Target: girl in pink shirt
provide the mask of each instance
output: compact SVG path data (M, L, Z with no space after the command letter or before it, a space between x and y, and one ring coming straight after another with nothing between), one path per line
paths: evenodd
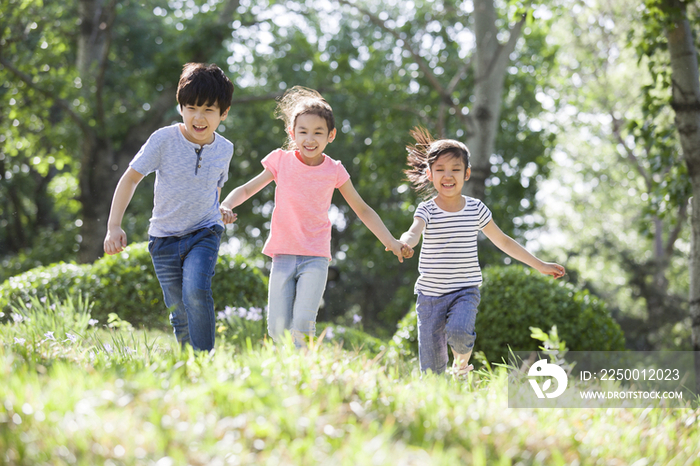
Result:
M333 192L337 188L360 219L375 235L385 247L403 261L402 247L408 247L396 240L373 209L367 205L356 191L344 166L323 153L325 147L335 139L336 131L332 109L319 93L310 89L296 86L287 92L278 103L277 114L284 121L289 137L287 146L289 150L279 149L272 152L262 160L264 171L247 183L234 189L221 204L221 212L225 223L235 222L236 216L231 210L244 202L274 180L276 184L274 209L272 215L270 234L262 251L272 258L268 295L268 332L276 343L286 330L291 332L295 347L305 346L305 336L315 336L316 317L325 286L330 258L331 223L328 214Z

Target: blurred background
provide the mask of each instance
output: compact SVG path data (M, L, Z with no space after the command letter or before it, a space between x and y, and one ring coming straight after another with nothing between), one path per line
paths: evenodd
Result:
M541 258L567 266L567 280L605 301L632 349L692 349L689 305L690 207L691 186L671 105L671 76L667 46L652 2L558 0L537 2L509 0L378 1L350 0L266 1L236 0L64 0L0 0L0 282L32 268L61 261L89 264L101 257L108 213L116 182L146 139L157 128L179 121L174 91L184 62L214 62L226 71L236 86L232 109L218 131L236 145L224 194L262 171L261 158L285 142L283 122L274 118L275 99L294 84L318 89L334 108L338 136L325 152L344 164L360 194L397 237L410 226L418 199L403 175L410 128L423 124L434 136L460 139L471 149L473 174L465 193L484 200L500 227ZM364 330L380 337L389 337L413 303L418 255L400 265L337 195L331 209L334 259L319 321L350 323L361 317ZM226 229L222 251L243 254L266 272L270 261L259 252L268 233L274 190L273 183L238 209L238 221ZM152 204L154 175L143 179L122 223L130 242L145 241ZM479 253L482 267L509 264L509 257L482 240ZM694 32L699 28L697 8L691 1L686 10Z

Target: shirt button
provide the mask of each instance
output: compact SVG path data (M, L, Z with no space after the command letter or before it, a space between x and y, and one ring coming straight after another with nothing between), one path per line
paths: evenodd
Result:
M197 166L199 167L197 168L201 168L201 164Z

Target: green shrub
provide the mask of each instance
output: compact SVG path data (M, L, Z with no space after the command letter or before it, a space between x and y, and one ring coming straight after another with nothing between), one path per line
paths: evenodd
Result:
M93 302L92 316L104 324L111 312L138 327L142 325L149 327L166 326L168 313L163 302L163 295L155 275L146 242L131 244L125 251L117 255L103 257L91 265L81 265L61 263L29 270L23 274L11 277L0 286L0 310L9 311L11 303L19 301L28 302L32 297L85 295ZM248 307L266 305L266 280L262 273L242 257L221 254L217 262L212 287L216 308L223 309L226 305Z
M619 351L625 349L624 336L620 327L612 318L604 302L589 294L588 290L576 290L571 284L542 275L535 270L518 265L488 267L483 270L484 281L481 290L481 301L476 321L477 338L474 351L482 351L490 362L500 362L507 357L509 348L515 351L536 351L541 343L531 337L530 327L549 329L556 325L560 337L570 351ZM416 313L414 308L399 322L397 331L390 344L404 357L414 357L418 354Z
M409 312L401 319L397 325L397 330L389 344L391 350L407 360L418 356L418 341L417 316L414 303Z
M91 266L86 264L80 265L69 263L60 262L52 265L36 267L18 275L8 278L0 287L0 311L8 314L11 310L11 304L28 303L34 298L44 298L50 295L61 296L79 296L88 294L97 288L98 281L90 272Z

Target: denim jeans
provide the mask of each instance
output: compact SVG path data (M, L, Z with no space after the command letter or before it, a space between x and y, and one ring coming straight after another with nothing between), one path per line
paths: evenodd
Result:
M292 255L274 255L269 281L268 304L268 332L274 342L279 342L285 331L290 330L296 347L304 346L304 335L315 335L316 318L326 284L329 262L327 257Z
M437 374L445 372L449 357L447 345L451 346L456 353L465 354L472 350L476 338L475 323L478 305L480 301L480 290L476 286L466 288L437 297L429 296L418 293L416 308L418 323L419 357L421 371L425 372L430 370Z
M180 237L149 237L149 251L151 255L156 275L163 291L165 304L170 311L170 320L176 337L182 346L188 343L195 349L208 351L213 348L215 339L215 314L211 286L221 238L224 229L219 225L214 225Z

